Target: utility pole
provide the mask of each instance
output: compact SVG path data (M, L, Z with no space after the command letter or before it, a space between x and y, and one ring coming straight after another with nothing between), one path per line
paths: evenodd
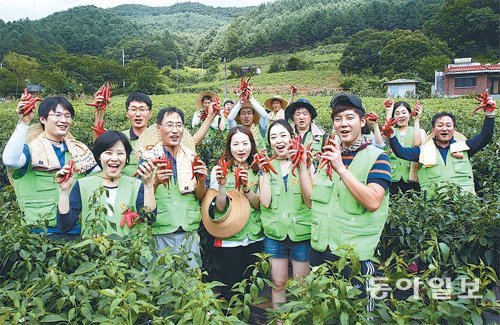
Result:
M178 63L178 58L176 55L176 79L177 87L179 87L179 78L178 65L179 61Z
M225 56L223 60L224 64L224 73L225 87L224 98L227 99L228 88L227 87L227 73L226 64L226 60Z
M124 67L125 61L124 49L122 49L122 67ZM123 78L122 87L125 88L125 78Z

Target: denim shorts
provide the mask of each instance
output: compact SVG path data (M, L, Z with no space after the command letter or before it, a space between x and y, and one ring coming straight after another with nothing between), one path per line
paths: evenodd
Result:
M265 237L264 242L264 252L274 258L290 258L295 261L304 262L309 262L310 258L310 240L307 240L296 242L291 241L287 236L285 240L280 241Z

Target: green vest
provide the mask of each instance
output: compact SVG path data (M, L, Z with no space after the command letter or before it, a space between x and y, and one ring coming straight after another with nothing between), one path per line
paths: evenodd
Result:
M56 215L59 196L59 184L55 178L56 171L49 172L32 170L31 159L28 162L26 173L20 177L18 173L19 169L14 171L13 176L13 183L19 206L24 215L24 219L29 226L36 226L39 222L43 224L47 221L47 226L52 227L57 227ZM71 158L69 151L65 151L65 162L68 162ZM75 179L85 176L76 172Z
M351 245L362 261L373 258L374 252L378 243L388 215L388 191L387 191L379 208L373 212L367 211L351 194L336 172L333 176L332 182L326 174L326 167L317 173L311 197L312 203L311 247L317 251L324 252L329 246L334 254L341 255L345 253L345 246ZM368 174L378 157L383 151L373 146L369 146L358 152L347 169L363 184L367 184Z
M305 137L303 138L302 143L303 144L306 146L312 141L312 145L311 146L313 153L322 151L323 141L323 137L321 137L321 141L317 141L313 136L313 134L311 130L310 130L305 133Z
M463 152L464 156L462 160L451 156L449 149L446 160L446 165L438 149L436 147L436 165L430 167L426 167L421 164L421 168L417 172L421 189L426 192L426 198L429 199L433 198L435 194L435 183L438 187L448 182L455 184L467 192L475 194L472 166L469 159L467 151Z
M122 132L127 138L132 147L132 151L130 155L129 162L130 163L126 164L122 171L122 173L123 173L128 176L132 176L137 169L137 161L135 157L135 149L138 139L132 140L130 138L130 129L122 131Z
M233 236L228 238L225 238L224 241L239 241L243 240L247 235L250 240L257 240L262 238L262 228L260 216L260 211L254 209L250 204L250 216L244 228L240 232ZM226 190L228 192L231 190L235 189L235 180L233 171L228 171L227 175ZM257 188L258 180L258 175L256 175L250 170L248 171L249 181L248 186L254 190ZM214 208L215 216L224 214L219 212Z
M123 213L129 208L134 212L136 209L136 202L139 190L142 183L141 180L123 175L120 179L118 185L115 202L113 208L113 217L104 216L100 216L107 219L102 221L106 222L106 234L116 234L121 237L128 235L130 230L125 223L123 229L120 225ZM85 234L88 226L87 221L94 209L93 205L89 207L90 199L98 188L102 186L102 178L98 175L93 175L80 180L79 181L80 192L82 205L81 219L82 225L82 233ZM101 202L106 203L106 196L104 192L101 198Z
M300 187L300 183L297 170L297 176L293 176L290 172L288 175L287 186L288 191L286 192L279 162L278 160L273 160L272 164L279 174L269 173L272 199L271 204L267 209L261 205L261 218L265 235L270 238L276 240L283 240L288 236L292 241L296 242L311 239L311 211L305 204L303 200Z
M391 177L393 182L396 182L402 180L407 183L409 182L409 177L410 171L411 161L406 160L398 158L390 149L389 151L389 155L391 163ZM414 147L413 142L413 127L409 126L408 125L405 135L401 136L399 128L395 128L395 134L398 140L403 147Z
M199 203L194 194L194 192L183 194L179 192L178 184L174 184L172 176L169 183L166 187L161 184L156 188L155 196L157 207L157 214L156 221L152 227L152 232L154 235L163 234L169 234L175 232L180 227L187 232L198 230L201 219L201 212Z

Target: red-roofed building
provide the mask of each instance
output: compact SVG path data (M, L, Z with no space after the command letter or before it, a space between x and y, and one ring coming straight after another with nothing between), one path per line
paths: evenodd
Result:
M453 64L448 65L443 72L436 72L436 77L434 89L435 93L444 95L446 97L455 97L472 93L481 93L488 89L492 95L499 95L500 73L500 64L488 64L472 63L470 58L464 59L455 59Z

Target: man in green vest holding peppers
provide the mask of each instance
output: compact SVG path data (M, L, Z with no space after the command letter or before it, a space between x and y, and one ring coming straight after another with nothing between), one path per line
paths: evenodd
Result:
M208 174L207 168L202 161L192 166L196 153L181 143L184 132L184 112L174 107L160 109L157 118L157 128L160 140L153 144L144 139L143 144L150 144L153 148L141 148L141 160L167 159L168 163L157 163L155 187L155 197L157 205L157 217L152 229L156 244L156 248L160 251L169 247L171 253L187 253L189 266L193 268L201 266L199 240L197 233L201 219L201 212L199 202L203 197L206 191L205 182L200 178L205 178Z
M333 170L331 179L326 172L326 167L319 170L312 183L305 164L300 169L301 188L307 205L311 206L312 217L311 236L311 265L315 266L327 261L335 261L346 252L348 247L352 247L361 262L362 275L373 275L375 270L372 260L388 215L388 188L391 183L390 161L388 155L382 150L370 144L369 130L366 123L365 110L359 97L351 94L341 94L334 97L331 102L333 127L341 142L340 144L333 142L324 146L321 160L332 166Z
M56 217L59 189L57 173L69 160L73 160L77 172L76 177L83 176L96 167L96 162L91 151L82 143L75 140L68 135L75 113L72 105L64 97L49 97L42 101L38 109L39 118L41 125L34 124L30 128L30 124L34 117L33 111L26 115L20 115L21 119L9 140L3 152L3 162L12 174L13 182L20 208L23 213L26 224L36 233L42 232L39 226L46 226L48 236L55 239L64 238L71 239L80 235L80 224L76 224L67 234L63 234L56 225ZM17 110L22 109L26 103L22 97Z
M432 199L435 195L436 186L441 186L448 182L459 186L463 190L475 194L472 166L469 159L477 152L486 146L493 139L494 125L494 120L495 110L486 112L481 132L472 138L465 141L455 138L456 119L454 115L447 112L443 112L435 114L432 119L432 138L421 146L416 148L410 148L402 147L394 133L390 139L390 145L393 152L397 157L410 161L419 162L421 167L418 172L419 183L424 193L426 199Z
M312 148L313 152L321 151L321 147L323 142L325 133L318 124L316 124L314 120L317 115L317 111L308 99L299 98L298 100L288 105L285 111L285 118L287 121L292 120L291 126L292 126L296 135L300 135L301 137L302 144L307 145L312 142Z
M130 128L121 132L128 138L133 150L130 156L129 163L123 168L123 173L131 177L137 168L137 163L134 151L137 141L142 132L146 130L148 126L148 123L152 115L152 101L148 95L138 92L133 92L128 97L125 104L126 108L126 115L130 122Z

